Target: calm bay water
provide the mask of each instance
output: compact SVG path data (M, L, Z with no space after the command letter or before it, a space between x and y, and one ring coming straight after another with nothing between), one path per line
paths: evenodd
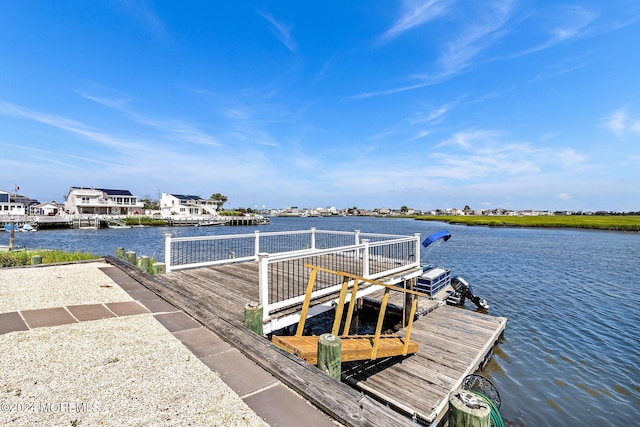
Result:
M423 256L423 261L447 267L470 282L476 292L491 304L490 314L509 318L505 338L494 350L494 356L482 374L494 381L502 397L501 413L508 426L640 426L640 234L594 231L469 227L402 219L340 218L273 218L271 224L257 227L176 227L91 230L55 230L16 234L16 245L87 252L102 255L114 254L117 246L163 260L163 233L170 233L175 237L203 235L249 233L257 229L265 231L316 229L373 232L410 235L420 232L423 238L433 232L447 228L454 237ZM9 233L1 232L0 244L8 244Z

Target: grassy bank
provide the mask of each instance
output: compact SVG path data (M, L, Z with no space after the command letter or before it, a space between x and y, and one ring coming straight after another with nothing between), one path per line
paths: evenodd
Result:
M6 267L30 265L31 263L32 257L38 255L42 257L42 264L46 264L64 262L71 262L76 261L96 259L100 257L87 253L76 252L72 253L59 250L53 250L37 249L39 250L26 251L4 252L0 253L0 267Z
M414 218L418 220L435 221L441 221L453 224L463 224L473 226L478 225L494 227L537 227L560 228L577 228L607 230L634 231L640 231L640 216L618 216L608 215L604 216L588 215L555 215L551 216L418 216Z
M133 226L137 225L152 226L166 226L167 222L162 219L158 219L147 216L143 216L139 217L126 217L125 220L126 225Z

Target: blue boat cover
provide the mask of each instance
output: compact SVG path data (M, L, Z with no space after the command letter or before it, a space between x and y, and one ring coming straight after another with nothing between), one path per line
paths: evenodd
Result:
M422 244L426 249L426 247L440 239L442 239L446 241L450 239L451 235L448 231L444 230L440 231L432 234L425 239L422 243Z

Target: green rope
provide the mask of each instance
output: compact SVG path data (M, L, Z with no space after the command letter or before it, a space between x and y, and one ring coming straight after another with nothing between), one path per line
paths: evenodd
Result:
M502 418L497 407L493 401L488 397L482 393L478 391L474 390L469 390L473 393L479 396L489 404L490 410L490 420L493 427L504 427L504 423Z

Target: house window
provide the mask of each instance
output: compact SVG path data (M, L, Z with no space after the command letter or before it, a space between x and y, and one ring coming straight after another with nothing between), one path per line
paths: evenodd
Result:
M89 204L90 200L90 198L86 196L82 196L84 197L81 197L81 204Z

